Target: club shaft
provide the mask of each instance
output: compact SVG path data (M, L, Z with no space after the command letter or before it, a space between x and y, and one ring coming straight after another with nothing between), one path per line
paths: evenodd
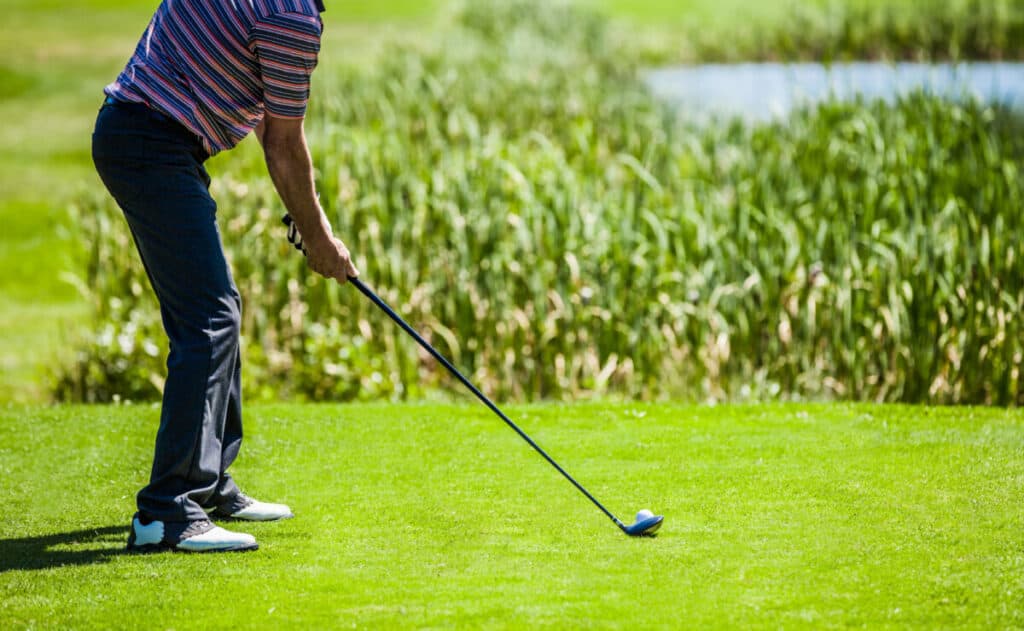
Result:
M356 277L348 280L362 293L373 302L412 337L453 375L467 387L474 395L497 415L570 482L621 529L625 530L625 525L608 510L505 414L446 358L428 342L396 312L362 282Z

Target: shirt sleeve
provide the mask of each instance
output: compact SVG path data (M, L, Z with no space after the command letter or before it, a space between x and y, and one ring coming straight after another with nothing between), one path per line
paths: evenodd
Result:
M264 100L265 110L276 117L297 119L304 117L308 101L311 75L317 64L322 28L319 18L299 13L284 12L270 15L256 23L251 32L251 43L259 60L264 89Z

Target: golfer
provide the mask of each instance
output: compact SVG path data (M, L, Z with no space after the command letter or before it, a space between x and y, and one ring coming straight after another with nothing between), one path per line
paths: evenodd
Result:
M287 505L260 502L244 494L227 470L239 453L242 437L241 364L239 341L241 302L221 245L205 162L212 155L232 148L252 131L262 145L269 174L304 243L309 266L317 273L340 282L358 274L345 245L335 237L315 195L312 166L303 128L312 72L316 66L322 30L321 0L163 0L125 68L105 92L93 137L93 159L100 177L123 212L157 298L169 344L168 368L150 482L139 493L128 542L128 550L228 551L257 549L255 537L214 526L209 519L268 521L293 517Z

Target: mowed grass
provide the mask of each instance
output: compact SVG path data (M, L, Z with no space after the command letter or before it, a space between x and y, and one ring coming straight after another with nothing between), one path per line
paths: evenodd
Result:
M911 5L917 0L842 0L841 4L830 0L773 0L769 2L753 3L743 0L584 0L581 4L591 6L608 14L633 20L640 23L655 24L697 22L719 26L725 24L733 24L742 32L751 22L768 21L774 23L783 23L796 7L828 7L830 3L839 6L862 7Z
M122 552L135 491L147 478L157 407L6 408L0 411L0 503L0 628L126 628L522 627L757 628L1007 628L1024 626L1024 414L1018 411L866 406L803 406L699 407L594 403L513 407L510 414L609 507L625 519L644 506L667 515L657 539L629 540L501 422L480 406L434 405L271 406L248 409L246 446L233 471L250 494L291 504L298 518L286 522L246 526L262 543L259 552L239 555L128 555Z

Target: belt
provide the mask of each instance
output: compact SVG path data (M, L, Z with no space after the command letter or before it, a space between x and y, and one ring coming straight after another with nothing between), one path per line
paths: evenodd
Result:
M128 109L147 116L163 123L170 123L176 126L184 128L176 121L165 114L156 110L141 102L126 101L107 95L103 102L103 106L116 106Z
M203 160L207 159L209 155L205 149L201 139L184 125L165 114L154 109L143 103L121 100L111 96L107 95L103 102L103 106L114 106L146 116L150 119L174 131L195 144L204 155Z
M138 110L162 119L172 120L164 114L150 107L144 103L139 102L122 100L108 95L103 102L103 106L120 106Z

